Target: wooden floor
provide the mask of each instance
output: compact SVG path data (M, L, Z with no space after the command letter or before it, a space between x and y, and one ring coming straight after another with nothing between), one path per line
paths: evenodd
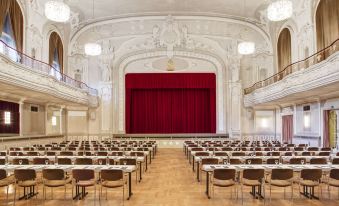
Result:
M241 197L239 193L239 200L230 197L230 190L226 188L216 189L214 198L208 200L205 194L205 185L203 180L201 184L196 181L196 177L186 159L181 149L159 149L159 152L147 171L144 175L141 183L135 185L135 181L133 181L133 195L131 200L126 200L124 205L149 206L185 206L192 205L196 206L223 205L241 205ZM89 194L85 200L77 201L71 200L71 187L68 187L67 200L63 200L63 189L54 189L54 199L43 201L40 194L37 199L16 201L16 205L48 205L52 206L71 205L122 205L120 189L110 190L108 197L108 201L104 200L99 201L98 198L94 202L93 191L89 189ZM323 187L323 198L320 200L308 200L302 197L300 198L297 192L297 187L295 187L294 202L289 199L290 191L287 190L286 195L287 199L284 200L283 189L279 188L273 190L272 200L271 204L268 197L265 204L278 206L289 205L307 205L316 206L320 205L333 206L338 206L339 202L337 194L337 190L333 188L331 195L332 200L328 199L327 187ZM264 201L252 199L249 194L249 190L244 191L244 205L264 205ZM1 187L0 200L0 204L5 206L5 189ZM50 198L50 191L48 189L47 198ZM10 199L12 199L12 188L11 189ZM8 204L13 204L12 200ZM41 186L39 191L41 195Z

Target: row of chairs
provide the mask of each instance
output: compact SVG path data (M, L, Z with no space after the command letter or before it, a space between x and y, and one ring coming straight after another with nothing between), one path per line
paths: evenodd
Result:
M237 192L237 186L240 185L241 189L242 202L243 200L243 187L246 186L252 187L253 194L255 197L255 188L258 188L259 195L261 195L261 191L263 191L265 197L265 183L267 183L269 187L270 195L270 201L271 197L272 185L281 188L291 187L291 197L293 202L293 185L294 183L298 184L299 190L300 195L301 193L301 187L305 188L310 190L308 198L314 198L314 188L318 186L319 192L317 193L322 194L321 185L324 182L326 183L328 187L335 187L339 188L339 169L333 169L329 172L328 177L325 182L322 178L323 174L322 169L302 169L299 175L296 177L292 169L272 169L272 170L269 176L263 169L246 169L240 174L234 169L226 169L222 168L218 169L214 169L212 173L210 182L212 187L213 195L214 197L214 187L236 187L236 194Z
M23 197L27 199L36 196L37 198L38 185L42 183L43 189L43 198L46 199L46 187L54 188L59 187L64 187L64 200L66 197L67 184L72 184L72 198L74 195L74 188L79 187L83 192L85 188L90 187L94 187L94 198L96 198L96 186L99 185L100 189L99 200L102 195L102 189L106 187L106 200L107 198L107 188L122 188L123 196L123 202L124 200L125 189L127 182L127 178L124 174L123 170L117 169L113 169L101 170L99 174L99 180L96 176L94 170L86 169L73 169L71 177L62 169L42 169L42 177L38 178L37 172L32 169L20 169L14 170L14 175L9 176L5 170L1 169L0 172L0 187L7 187L6 194L6 201L8 205L8 194L10 185L14 184L14 203L15 205L17 188L24 188L24 195ZM81 197L83 198L85 194L83 193ZM28 194L27 191L31 191Z

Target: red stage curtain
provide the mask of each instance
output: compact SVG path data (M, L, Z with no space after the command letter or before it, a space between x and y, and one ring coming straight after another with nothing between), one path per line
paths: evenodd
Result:
M216 129L216 109L215 74L199 73L201 74L130 74L126 75L126 133L215 133Z
M20 119L19 108L19 104L13 103L12 102L0 101L0 134L19 134L19 123ZM11 124L7 125L5 124L4 113L5 111L11 112Z
M287 116L282 116L282 139L284 143L286 142L290 144L291 142L292 144L293 134L293 115L285 115Z

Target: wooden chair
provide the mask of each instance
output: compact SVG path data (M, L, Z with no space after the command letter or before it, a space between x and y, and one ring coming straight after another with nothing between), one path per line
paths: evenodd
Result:
M310 164L327 164L327 159L325 158L314 158L310 159Z
M247 186L252 187L252 194L254 198L258 196L257 195L260 197L262 194L261 195L262 187L265 194L265 183L264 179L265 175L264 169L244 169L242 175L241 182L240 180L242 199L242 205L243 203L243 186ZM258 189L258 194L256 192L256 186Z
M21 165L28 165L29 164L29 160L25 158L17 158L13 159L12 163L15 165L20 165L21 162Z
M15 182L14 177L15 176L9 176L7 175L7 171L3 169L0 169L0 187L6 187L6 202L8 205L8 198L9 190L9 186Z
M34 158L33 160L33 164L36 165L45 165L47 161L47 165L51 163L50 162L48 158Z
M100 175L101 176L100 183L100 190L99 199L101 198L102 194L102 189L105 188L106 188L106 199L107 201L108 188L112 189L113 188L117 188L121 187L122 189L122 199L124 203L125 186L127 183L124 174L122 170L114 169L109 169L107 170L101 170Z
M42 175L43 181L42 180L43 188L43 196L45 200L46 198L46 187L52 187L50 188L60 187L64 187L64 199L66 199L66 194L67 184L71 183L71 178L66 177L65 172L61 169L45 169L42 171ZM53 198L53 188L52 190L52 200Z
M271 194L272 186L280 187L284 187L284 197L285 199L286 187L291 187L291 198L293 202L293 170L291 169L272 169L271 176L270 181L269 179L270 195L270 202L271 200Z
M136 167L135 171L136 177L136 184L138 181L138 171L139 169L138 164L136 159L132 158L121 158L119 161L119 165L132 165Z
M86 169L73 169L72 172L72 179L73 177L72 184L72 197L74 197L74 187L76 187L76 197L74 198L82 199L84 198L86 194L85 189L88 187L94 187L94 202L96 198L96 183L95 174L94 170ZM82 192L80 193L79 191L80 187Z
M321 194L321 187L320 182L321 184L322 170L320 169L302 169L300 174L299 185L299 194L301 191L301 186L305 187L304 188L304 192L308 192L308 188L310 188L309 196L307 196L311 199L315 197L314 194L314 187L318 186L318 193Z
M71 151L61 151L60 154L60 156L73 156L73 152Z
M330 187L336 187L338 191L337 194L338 192L338 201L339 199L339 169L331 169L327 183L328 187L329 199L331 199L330 196Z
M27 199L34 196L38 197L37 196L38 193L35 193L35 187L39 186L38 185L36 179L36 171L32 169L15 169L14 172L15 181L14 194L14 205L16 200L16 195L17 187L23 187L24 189L24 195L25 196L21 197ZM26 188L29 188L29 193L26 194L27 191Z
M238 195L237 189L236 174L236 170L234 169L215 169L213 172L211 180L212 189L213 197L215 196L215 187L220 187L224 188L229 187L235 187L235 192L237 197ZM231 193L231 197L232 197L233 191L232 189ZM208 195L209 197L209 194Z

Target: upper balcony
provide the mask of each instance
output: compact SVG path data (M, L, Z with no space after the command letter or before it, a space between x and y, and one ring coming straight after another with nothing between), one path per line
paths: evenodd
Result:
M84 83L76 80L60 72L50 65L30 57L12 48L2 41L0 39L0 98L24 99L30 101L40 103L51 103L78 106L85 106L94 107L98 106L98 100L97 98L98 94L97 90L90 87Z
M248 88L244 89L244 101L245 107L265 106L282 105L287 104L291 102L296 103L303 103L309 101L313 101L326 98L339 97L339 39L338 39L331 44L331 45L307 58L303 60L293 63L280 72L264 80L258 82Z

